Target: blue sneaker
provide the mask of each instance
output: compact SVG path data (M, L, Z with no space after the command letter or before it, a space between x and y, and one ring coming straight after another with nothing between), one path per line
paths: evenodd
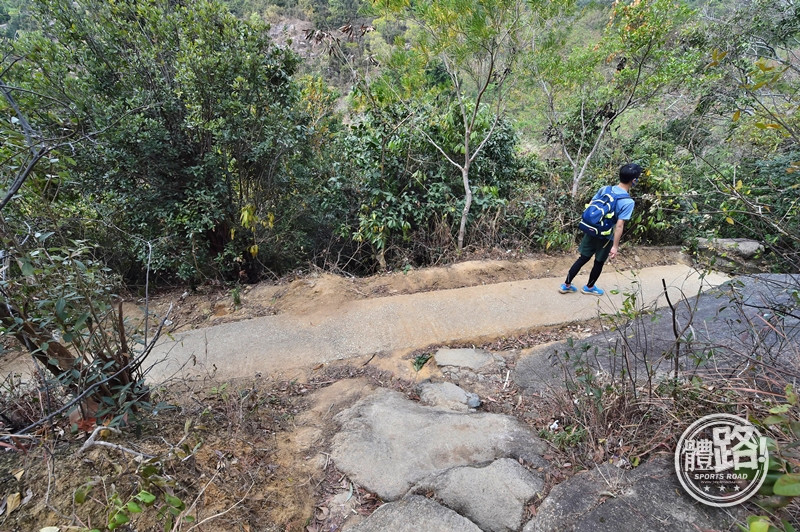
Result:
M603 296L605 292L601 289L595 286L590 288L588 286L584 286L580 291L584 294L599 296Z
M573 293L577 292L577 287L576 287L572 285L567 285L566 283L562 283L559 289L559 292L563 294L569 293Z

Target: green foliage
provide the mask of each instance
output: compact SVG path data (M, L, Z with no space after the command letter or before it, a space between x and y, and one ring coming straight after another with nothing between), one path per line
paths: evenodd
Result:
M744 237L756 239L765 244L769 252L766 257L777 271L795 271L800 262L800 243L796 237L800 228L797 215L800 202L800 190L790 169L800 153L792 152L774 155L770 157L740 159L737 164L729 162L728 150L721 148L705 157L706 169L692 174L689 183L696 191L691 196L691 215L696 221L695 228L700 235L710 234L729 238Z
M601 155L613 124L619 123L622 117L655 101L657 96L668 91L683 91L690 87L700 65L700 54L693 41L694 31L690 22L692 14L685 5L668 0L645 0L633 2L614 2L609 22L597 41L582 42L565 51L568 34L554 34L532 63L533 73L530 79L533 90L543 90L549 126L545 133L546 139L557 144L572 168L572 193L575 197L593 161Z
M561 450L565 450L571 447L575 447L584 441L587 435L585 428L578 425L570 425L552 432L546 429L539 430L539 436L551 442L557 448Z
M6 26L0 31L0 35L12 40L19 34L31 30L35 25L31 17L30 8L30 2L27 0L0 0L0 24Z
M350 128L348 134L340 139L336 150L339 154L333 168L334 172L323 193L323 207L330 212L339 214L336 218L343 221L335 231L340 237L351 238L356 242L369 244L372 253L377 253L395 245L401 245L413 230L426 226L436 214L445 215L453 209L454 200L446 171L437 161L425 141L408 126L396 128L391 123L402 122L404 117L395 114L399 109L386 109L383 115L368 114L357 124Z
M771 519L767 516L748 516L747 521L747 528L739 524L739 529L745 532L795 532L796 529L786 520L782 520L780 529L774 526Z
M774 3L760 0L723 9L706 26L706 81L701 99L691 123L695 132L691 135L702 142L687 144L700 163L687 184L698 192L697 211L703 218L700 228L707 233L730 237L750 237L762 241L769 251L766 258L777 271L796 271L800 262L797 238L797 203L800 199L795 176L797 158L800 153L797 116L792 110L797 104L797 79L787 74L796 68L793 50L800 29L796 6L783 2Z
M576 410L588 409L597 412L602 410L604 392L612 392L613 390L600 380L599 376L590 365L589 358L598 356L598 348L587 344L575 345L573 339L569 337L566 350L562 353L556 353L560 358L562 363L567 366L573 379L567 383L569 392L576 396Z
M108 530L116 530L138 525L139 520L146 522L154 520L161 525L165 531L175 530L181 523L190 524L195 521L181 496L181 487L168 472L175 463L191 458L202 445L198 442L193 446L189 444L189 431L192 421L187 419L183 440L169 451L158 456L140 461L133 471L128 473L136 488L129 495L113 484L108 492L103 478L92 478L77 488L73 494L73 500L78 509L78 514L92 514L100 510L105 514L106 526Z
M646 169L632 193L637 203L630 224L626 224L626 237L659 245L680 245L692 234L690 229L695 218L694 211L693 196L687 188L683 174L687 161L674 155L674 144L671 140L665 140L662 132L653 127L642 126L625 144L623 149L632 159ZM613 175L609 176L609 182L616 178L618 168L613 168Z
M137 236L124 244L133 248L142 264L147 241L153 244L153 269L188 280L245 269L255 258L247 255L253 244L246 238L236 240L239 212L252 204L261 218L289 216L301 185L287 167L293 157L301 157L307 133L304 115L298 112L299 91L291 78L299 62L291 52L274 47L261 23L239 21L216 3L205 1L180 4L157 0L76 3L60 0L36 2L45 24L41 38L32 35L16 44L19 54L26 58L14 72L21 84L27 68L39 72L30 88L46 95L62 95L72 101L77 120L99 140L82 148L74 157L72 184L96 202L98 216ZM265 241L279 238L278 231L265 231Z
M574 245L576 220L579 210L568 193L568 187L564 184L559 170L549 169L535 156L520 157L517 177L513 180L505 215L505 224L503 229L508 235L508 239L513 242L513 234L522 239L536 243L543 251L567 251Z
M213 2L176 3L163 0L75 3L64 0L38 0L40 32L19 32L7 77L27 92L16 93L46 137L90 135L90 143L61 146L31 184L37 193L61 200L68 237L93 243L95 256L128 280L138 280L152 249L152 267L162 275L197 283L210 276L255 280L263 270L281 272L311 259L329 266L334 255L362 273L387 264L423 264L440 259L451 245L459 217L469 205L467 242L475 246L531 243L546 250L568 249L574 242L573 225L581 206L562 191L582 192L614 178L620 162L634 160L651 170L636 191L637 207L627 235L644 242L675 245L694 235L764 236L777 256L796 259L797 191L792 180L798 158L792 104L765 97L770 93L794 95L787 44L798 32L791 7L767 10L763 1L715 12L724 23L699 28L699 14L672 1L602 2L571 12L573 2L391 2L373 1L375 33L340 45L350 64L325 64L335 76L357 74L358 82L346 101L319 76L295 77L300 59L274 46L258 18L272 9L249 0L227 2L242 22ZM365 13L358 2L323 4L286 0L275 6L312 14L319 26L348 22ZM513 109L533 136L523 139L545 162L520 162L518 126L505 118L510 93ZM8 122L5 156L26 148L19 125ZM536 100L549 103L547 129L544 115L534 118ZM728 118L721 128L704 121L712 112ZM348 127L333 109L348 102ZM773 58L766 48L743 45L760 40L776 46ZM380 65L358 73L368 54ZM536 140L545 137L561 149L557 154ZM3 3L12 19L19 6L9 0ZM711 170L690 157L701 151ZM3 102L0 111L10 121L14 112ZM536 56L523 54L533 42ZM531 84L521 89L514 84L527 79ZM701 94L693 114L694 92Z
M241 299L241 287L237 285L231 291L231 295L234 306L236 308L240 307L242 302Z
M85 417L105 420L113 426L126 422L131 424L139 414L150 409L149 389L140 370L141 361L134 359L143 350L137 344L143 341L123 320L119 310L112 305L115 290L120 287L119 279L95 257L85 242L64 240L62 234L36 232L28 236L23 245L4 238L3 247L13 254L0 287L2 303L5 309L0 324L0 333L17 338L56 379L63 389L73 393L87 392L87 402L77 405L85 411ZM10 220L6 219L6 228L14 227Z
M761 497L755 500L760 507L767 509L783 508L800 495L800 454L797 449L800 444L800 404L792 386L786 385L786 402L773 407L769 410L770 414L760 422L766 429L779 436L779 440L767 438L767 446L769 454L769 463L766 478L758 493ZM747 532L793 532L795 529L790 522L784 519L776 525L774 516L752 515L747 518L747 527L739 526L740 530Z
M800 406L796 393L791 385L786 385L786 402L772 407L769 415L760 422L778 437L768 439L768 448L770 455L770 462L767 477L758 494L770 497L761 503L771 507L784 507L795 497L800 496L800 453L797 448L800 443Z
M412 365L415 371L419 372L424 366L433 356L429 353L424 353L414 357Z
M463 199L458 197L461 176L445 161L421 132L423 128L441 145L455 152L461 146L456 139L460 114L454 106L441 111L429 107L427 113L409 114L403 105L383 107L379 112L368 112L343 135L336 139L331 176L320 195L321 211L328 213L332 221L340 221L331 231L343 239L350 239L357 245L367 245L370 263L383 260L393 264L423 264L437 259L450 250L453 227L463 207ZM516 175L517 161L514 150L516 139L509 125L503 121L474 163L473 188L475 208L471 220L504 209Z
M491 137L499 121L505 114L507 90L525 35L538 16L544 18L559 7L562 2L537 2L523 3L516 0L486 0L472 3L459 0L424 1L411 4L389 0L374 0L373 7L379 12L408 22L411 27L403 41L399 38L385 61L390 66L377 85L377 94L389 102L402 102L412 113L436 103L441 96L450 95L460 116L457 147L453 156L449 153L454 147L423 131L424 136L461 174L464 199L457 240L459 252L463 249L467 224L473 199L471 165ZM489 128L483 122L487 114L485 104L492 108Z

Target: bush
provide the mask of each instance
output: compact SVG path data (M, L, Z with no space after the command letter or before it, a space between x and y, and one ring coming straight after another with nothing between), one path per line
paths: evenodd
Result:
M13 44L20 59L8 72L16 84L43 96L26 107L48 109L52 100L68 102L67 116L41 113L39 121L77 124L94 139L76 150L72 143L63 150L72 162L59 178L64 193L87 198L96 216L131 235L128 245L116 245L105 259L124 268L134 260L140 273L153 246L153 270L165 276L195 283L209 277L232 277L257 268L259 254L252 227L241 223L242 210L253 208L252 221L270 232L263 240L284 252L282 229L293 226L297 196L305 192L308 173L294 174L289 166L293 158L306 158L307 116L298 107L300 92L292 77L300 62L292 52L274 46L263 23L239 21L219 4L209 1L178 3L165 0L112 3L92 0L80 4L65 0L39 0L38 6L42 35L31 34ZM98 242L116 242L120 237L116 230L107 232L98 224L94 236Z
M453 251L452 236L457 227L463 207L461 176L426 139L418 130L425 125L410 119L402 105L364 113L359 120L334 140L333 155L327 182L320 194L320 211L325 213L329 233L337 239L329 253L353 258L363 271L373 271L377 267L431 264ZM514 135L508 123L501 123L477 159L471 175L474 197L470 220L470 237L473 242L493 244L500 240L507 223L506 208L518 174ZM440 122L426 117L425 122L440 123L434 134L443 136L452 134L449 124L455 109L449 108ZM441 141L446 146L458 144Z
M21 348L30 352L40 368L39 382L45 390L46 404L40 404L39 416L43 418L55 413L63 404L79 408L85 419L106 420L111 426L130 421L143 409L149 409L149 390L144 381L144 362L151 346L124 319L114 294L119 280L91 254L91 248L84 243L65 240L62 234L34 232L21 242L6 238L2 243L10 257L0 289L0 333L7 337L14 337ZM45 380L44 370L52 376L53 380ZM14 422L11 428L17 430L24 428ZM28 416L22 423L32 421Z

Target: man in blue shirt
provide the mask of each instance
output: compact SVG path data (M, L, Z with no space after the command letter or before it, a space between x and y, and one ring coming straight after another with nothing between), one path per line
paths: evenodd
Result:
M571 284L584 265L594 256L595 261L587 283L580 291L585 294L600 296L604 295L604 291L595 286L607 259L612 259L616 257L625 222L631 218L634 207L634 201L629 196L616 201L617 220L613 234L607 237L584 234L583 238L579 246L580 256L571 267L564 283L560 286L559 293L570 293L577 292L577 287ZM638 181L643 169L637 164L631 163L621 167L619 173L619 183L611 188L611 192L615 194L627 194ZM603 187L596 193L595 198L599 198L607 187Z

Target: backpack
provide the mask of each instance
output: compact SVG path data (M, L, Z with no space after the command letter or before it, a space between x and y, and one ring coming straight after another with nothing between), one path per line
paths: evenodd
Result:
M594 199L587 205L582 217L579 227L583 232L595 237L603 237L610 238L613 234L614 228L617 221L617 200L631 197L627 193L617 194L613 193L610 185L601 190L600 196Z

